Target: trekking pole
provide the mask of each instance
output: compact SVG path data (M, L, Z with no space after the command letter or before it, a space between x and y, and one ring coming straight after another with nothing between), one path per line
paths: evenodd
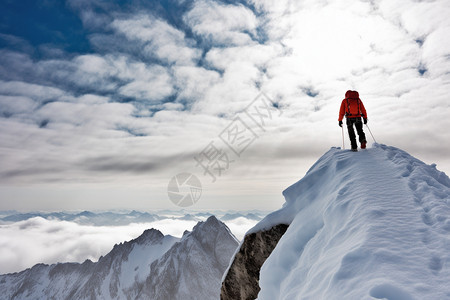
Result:
M344 135L344 130L342 126L341 125L342 133L342 137L343 149L345 150Z
M366 124L365 124L371 135L375 143L377 143L368 125Z

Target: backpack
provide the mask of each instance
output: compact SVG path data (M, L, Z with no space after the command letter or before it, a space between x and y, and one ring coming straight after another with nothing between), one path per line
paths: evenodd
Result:
M347 103L347 107L346 114L344 114L348 117L355 116L364 116L361 112L360 105L359 93L356 91L349 91L351 90L347 91L345 95L345 99Z

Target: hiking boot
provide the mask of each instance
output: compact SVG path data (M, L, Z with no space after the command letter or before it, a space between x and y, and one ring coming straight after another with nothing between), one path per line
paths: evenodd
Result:
M361 149L365 149L366 147L366 143L368 142L364 141L362 142L361 143Z
M355 149L351 149L351 151L356 152L358 151L357 148L353 148Z

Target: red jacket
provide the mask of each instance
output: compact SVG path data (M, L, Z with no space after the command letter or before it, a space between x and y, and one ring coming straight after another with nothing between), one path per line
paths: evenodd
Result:
M346 116L349 118L355 118L360 117L367 118L367 113L363 104L359 96L358 92L354 91L347 91L345 97L346 95L346 98L342 100L341 106L340 108L338 121L342 121L344 116Z

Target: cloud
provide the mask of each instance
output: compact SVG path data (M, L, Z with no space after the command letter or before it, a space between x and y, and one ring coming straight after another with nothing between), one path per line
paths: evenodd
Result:
M251 10L241 5L224 5L214 1L196 1L192 9L184 16L184 21L192 28L193 32L215 45L223 45L227 47L238 45L245 45L252 42L253 38L255 38L257 34L256 30L258 26L258 20Z
M213 48L207 52L205 59L207 63L216 68L222 70L226 70L230 65L235 64L243 65L250 64L260 68L267 67L268 62L272 59L282 54L282 46L272 43L263 45L259 44L255 45L249 45L237 47L217 48Z
M154 57L168 63L185 64L192 65L200 58L201 50L194 48L194 41L186 38L184 33L170 25L166 22L157 18L146 15L142 15L130 19L120 20L116 20L111 23L111 27L117 32L123 34L130 42L137 43L142 49L141 53L150 59Z
M106 26L108 26L112 19L111 17L105 14L103 14L95 13L93 9L91 8L87 9L84 5L80 12L80 16L84 27L93 30L100 30ZM74 4L81 1L69 1ZM91 2L92 3L88 3L88 5L93 3Z
M16 50L19 51L26 53L33 53L34 51L33 47L25 39L9 34L0 33L0 43L3 44L3 43L7 45L7 46Z
M181 170L202 173L192 158L214 139L262 90L271 97L283 112L268 128L224 177L224 181L207 190L220 200L211 200L208 205L229 205L220 196L220 192L229 193L236 186L250 185L253 191L277 194L286 186L280 185L299 178L312 162L330 147L342 145L341 133L336 124L338 107L347 89L358 90L369 114L369 124L379 142L398 146L429 162L437 162L440 169L448 172L450 165L442 149L448 146L449 134L443 128L450 126L448 117L450 27L447 1L420 2L407 0L342 2L271 0L226 3L219 1L204 0L191 3L179 2L165 7L153 2L124 4L101 1L70 1L69 6L78 13L84 25L84 34L90 43L89 51L68 53L64 45L41 44L50 55L41 57L33 56L24 39L10 34L1 38L10 42L0 52L0 110L1 182L8 185L57 182L61 184L75 183L94 184L107 188L114 184L149 186L148 197L154 200L165 192L168 179ZM277 178L268 178L265 174L279 174Z
M34 98L44 98L64 101L63 94L87 94L110 95L115 100L122 98L137 100L162 101L174 93L171 76L167 69L157 64L148 65L143 62L135 60L125 55L108 55L102 56L94 54L79 55L70 60L66 59L55 59L32 62L28 56L7 52L8 59L7 66L15 71L7 77L27 79L29 77L33 77L32 83L17 80L5 81L0 81L0 92L5 95L28 95L32 92Z
M99 257L108 253L114 245L136 238L147 229L154 228L160 230L163 234L181 237L185 230L191 230L198 223L194 221L173 219L168 218L149 223L135 223L124 226L94 226L80 225L73 222L54 220L49 220L39 217L35 217L24 221L0 225L0 274L21 271L38 263L53 264L59 262L82 262L87 259L97 261ZM257 221L240 218L226 222L239 239L246 231L255 225Z
M177 97L182 101L194 102L199 101L204 97L206 92L212 87L216 85L220 80L220 76L218 72L197 67L187 66L175 66L173 69L175 84L179 92L178 93Z
M143 64L139 63L140 64L132 64L131 67L133 70L134 79L133 81L122 86L118 91L121 95L140 100L152 101L153 100L162 101L174 93L172 82L172 78L165 68L158 66L147 67Z
M28 97L41 104L47 101L52 99L56 100L63 101L67 95L63 90L56 88L48 86L26 83L28 82L12 81L0 81L0 91L1 95L14 96L19 96Z
M0 114L4 117L11 117L12 115L23 114L28 114L32 112L37 106L36 102L32 99L27 97L21 96L2 96L0 99Z
M394 2L390 1L381 1L377 8L383 16L394 24L396 24L405 28L409 34L416 38L425 39L427 35L440 28L448 26L450 23L449 19L446 17L450 11L450 8L446 2L441 0L441 1L432 2L424 1L398 1Z
M230 229L233 234L241 241L244 237L246 232L251 228L255 226L258 222L258 221L248 219L244 217L239 217L239 218L224 222Z
M87 91L93 93L114 95L117 100L121 96L129 99L153 101L162 101L173 93L173 88L171 82L171 77L164 67L157 65L151 65L149 66L142 62L133 60L123 55L108 55L104 56L94 55L83 55L75 57L72 61L46 61L39 63L38 68L48 74L59 82L70 82L82 91ZM50 73L56 69L60 70L54 73Z
M32 266L37 263L76 262L82 262L87 259L97 261L100 256L108 253L116 243L120 243L138 237L145 229L152 228L153 224L133 224L126 226L106 227L84 226L71 222L50 220L38 217L7 225L1 225L0 251L1 255L0 268L0 273L16 272ZM181 229L175 231L175 226L188 228L192 228L193 222L180 221L161 225L160 228L166 226L165 234L174 233L178 236L182 234Z
M423 46L423 61L424 67L426 71L432 78L448 77L450 66L450 40L448 37L450 33L450 25L444 28L440 28L436 30L428 36Z

